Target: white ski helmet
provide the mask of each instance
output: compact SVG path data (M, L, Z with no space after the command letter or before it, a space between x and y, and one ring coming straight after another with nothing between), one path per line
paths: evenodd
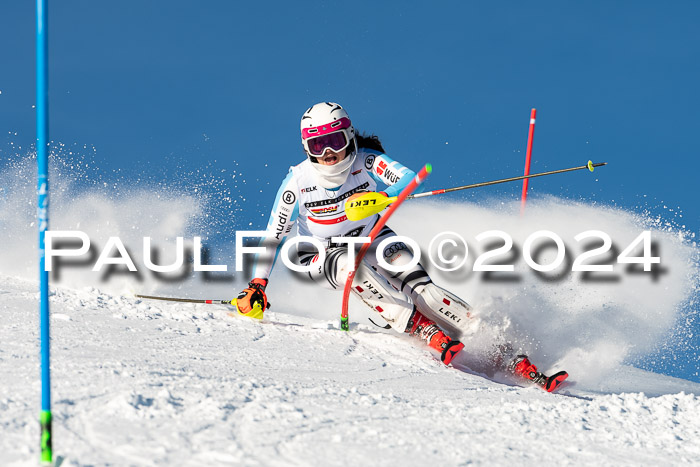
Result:
M339 104L330 102L323 102L314 105L303 114L300 125L302 144L309 159L320 177L319 184L325 188L334 188L343 184L349 174L357 155L357 144L355 130L346 111ZM346 148L346 156L342 161L331 166L322 165L318 163L317 157L322 156L328 147L335 152L339 152Z

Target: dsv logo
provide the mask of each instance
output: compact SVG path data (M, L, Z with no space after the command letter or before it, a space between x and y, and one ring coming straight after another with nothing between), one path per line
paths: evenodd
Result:
M385 258L388 258L392 256L396 253L402 250L406 250L407 248L406 244L402 242L396 242L385 248L383 254Z

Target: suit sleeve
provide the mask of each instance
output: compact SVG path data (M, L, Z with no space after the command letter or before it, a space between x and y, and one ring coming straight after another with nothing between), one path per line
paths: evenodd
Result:
M411 181L416 175L416 173L400 163L392 159L385 154L373 151L368 153L366 161L366 165L371 175L377 182L389 186L383 191L390 197L397 196Z
M253 277L268 279L283 243L290 233L298 216L299 210L298 189L297 182L291 169L279 188L272 208L266 230L269 235L261 241L260 246L265 246L267 253L256 256L253 268Z

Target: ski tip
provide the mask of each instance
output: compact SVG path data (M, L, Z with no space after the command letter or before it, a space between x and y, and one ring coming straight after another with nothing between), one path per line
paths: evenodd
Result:
M561 371L549 377L545 385L545 390L548 392L552 392L556 390L569 376L566 371Z
M464 344L455 340L453 340L447 344L441 355L441 360L445 365L449 365L455 356L464 348Z

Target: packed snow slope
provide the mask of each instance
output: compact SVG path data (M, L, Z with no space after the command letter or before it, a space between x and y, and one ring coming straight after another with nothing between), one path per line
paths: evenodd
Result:
M435 281L468 301L484 327L464 341L466 348L453 367L443 367L437 356L409 337L373 326L362 303L350 303L351 332L338 331L340 295L308 284L277 265L267 292L273 306L262 323L230 315L228 307L137 300L135 293L197 298L231 299L249 277L232 273L235 247L229 231L244 200L228 205L215 196L219 183L192 192L163 184L141 186L137 183L103 184L67 162L54 161L52 195L51 230L84 230L91 239L95 251L53 274L51 302L54 447L67 465L405 465L534 462L618 464L700 463L700 384L659 374L682 374L698 382L698 250L693 233L685 230L678 217L670 220L618 208L555 198L530 199L525 217L518 216L518 203L489 200L478 203L445 199L407 202L390 221L390 227L418 242L426 259L433 236L446 230L460 234L470 244L465 266L446 273L423 261ZM39 379L34 160L30 157L10 163L0 174L0 314L0 465L34 465L38 459L40 383ZM558 395L518 385L503 374L487 375L483 359L496 343L508 341L547 373L565 368L571 376ZM229 265L229 273L157 275L144 268L142 238L151 236L160 254L157 264L169 264L175 256L174 237L201 235L212 248L211 263ZM567 256L558 269L541 274L523 261L526 238L545 229L562 238ZM120 236L140 271L91 271L97 254L110 236ZM613 272L571 273L575 259L603 243L575 241L577 234L592 230L604 232L613 240L611 250L587 262L613 265ZM651 231L652 254L662 260L647 273L616 262L616 257L645 230ZM476 240L481 232L504 231L514 241L511 250L486 263L514 264L514 272L473 272L475 257L501 246L497 238ZM549 264L557 254L552 242L536 246L538 263ZM238 230L262 228L265 216L258 225L235 226Z
M308 319L280 311L268 314L264 323L228 315L227 307L143 301L90 289L75 290L58 287L52 295L54 447L67 465L444 465L530 463L623 465L700 463L700 385L622 366L594 388L566 387L560 395L495 381L458 364L456 368L445 368L431 352L405 337L385 333L366 325L355 325L349 333L337 329L337 320ZM37 356L36 283L4 276L0 280L0 357L1 465L35 465L38 458L39 374Z

